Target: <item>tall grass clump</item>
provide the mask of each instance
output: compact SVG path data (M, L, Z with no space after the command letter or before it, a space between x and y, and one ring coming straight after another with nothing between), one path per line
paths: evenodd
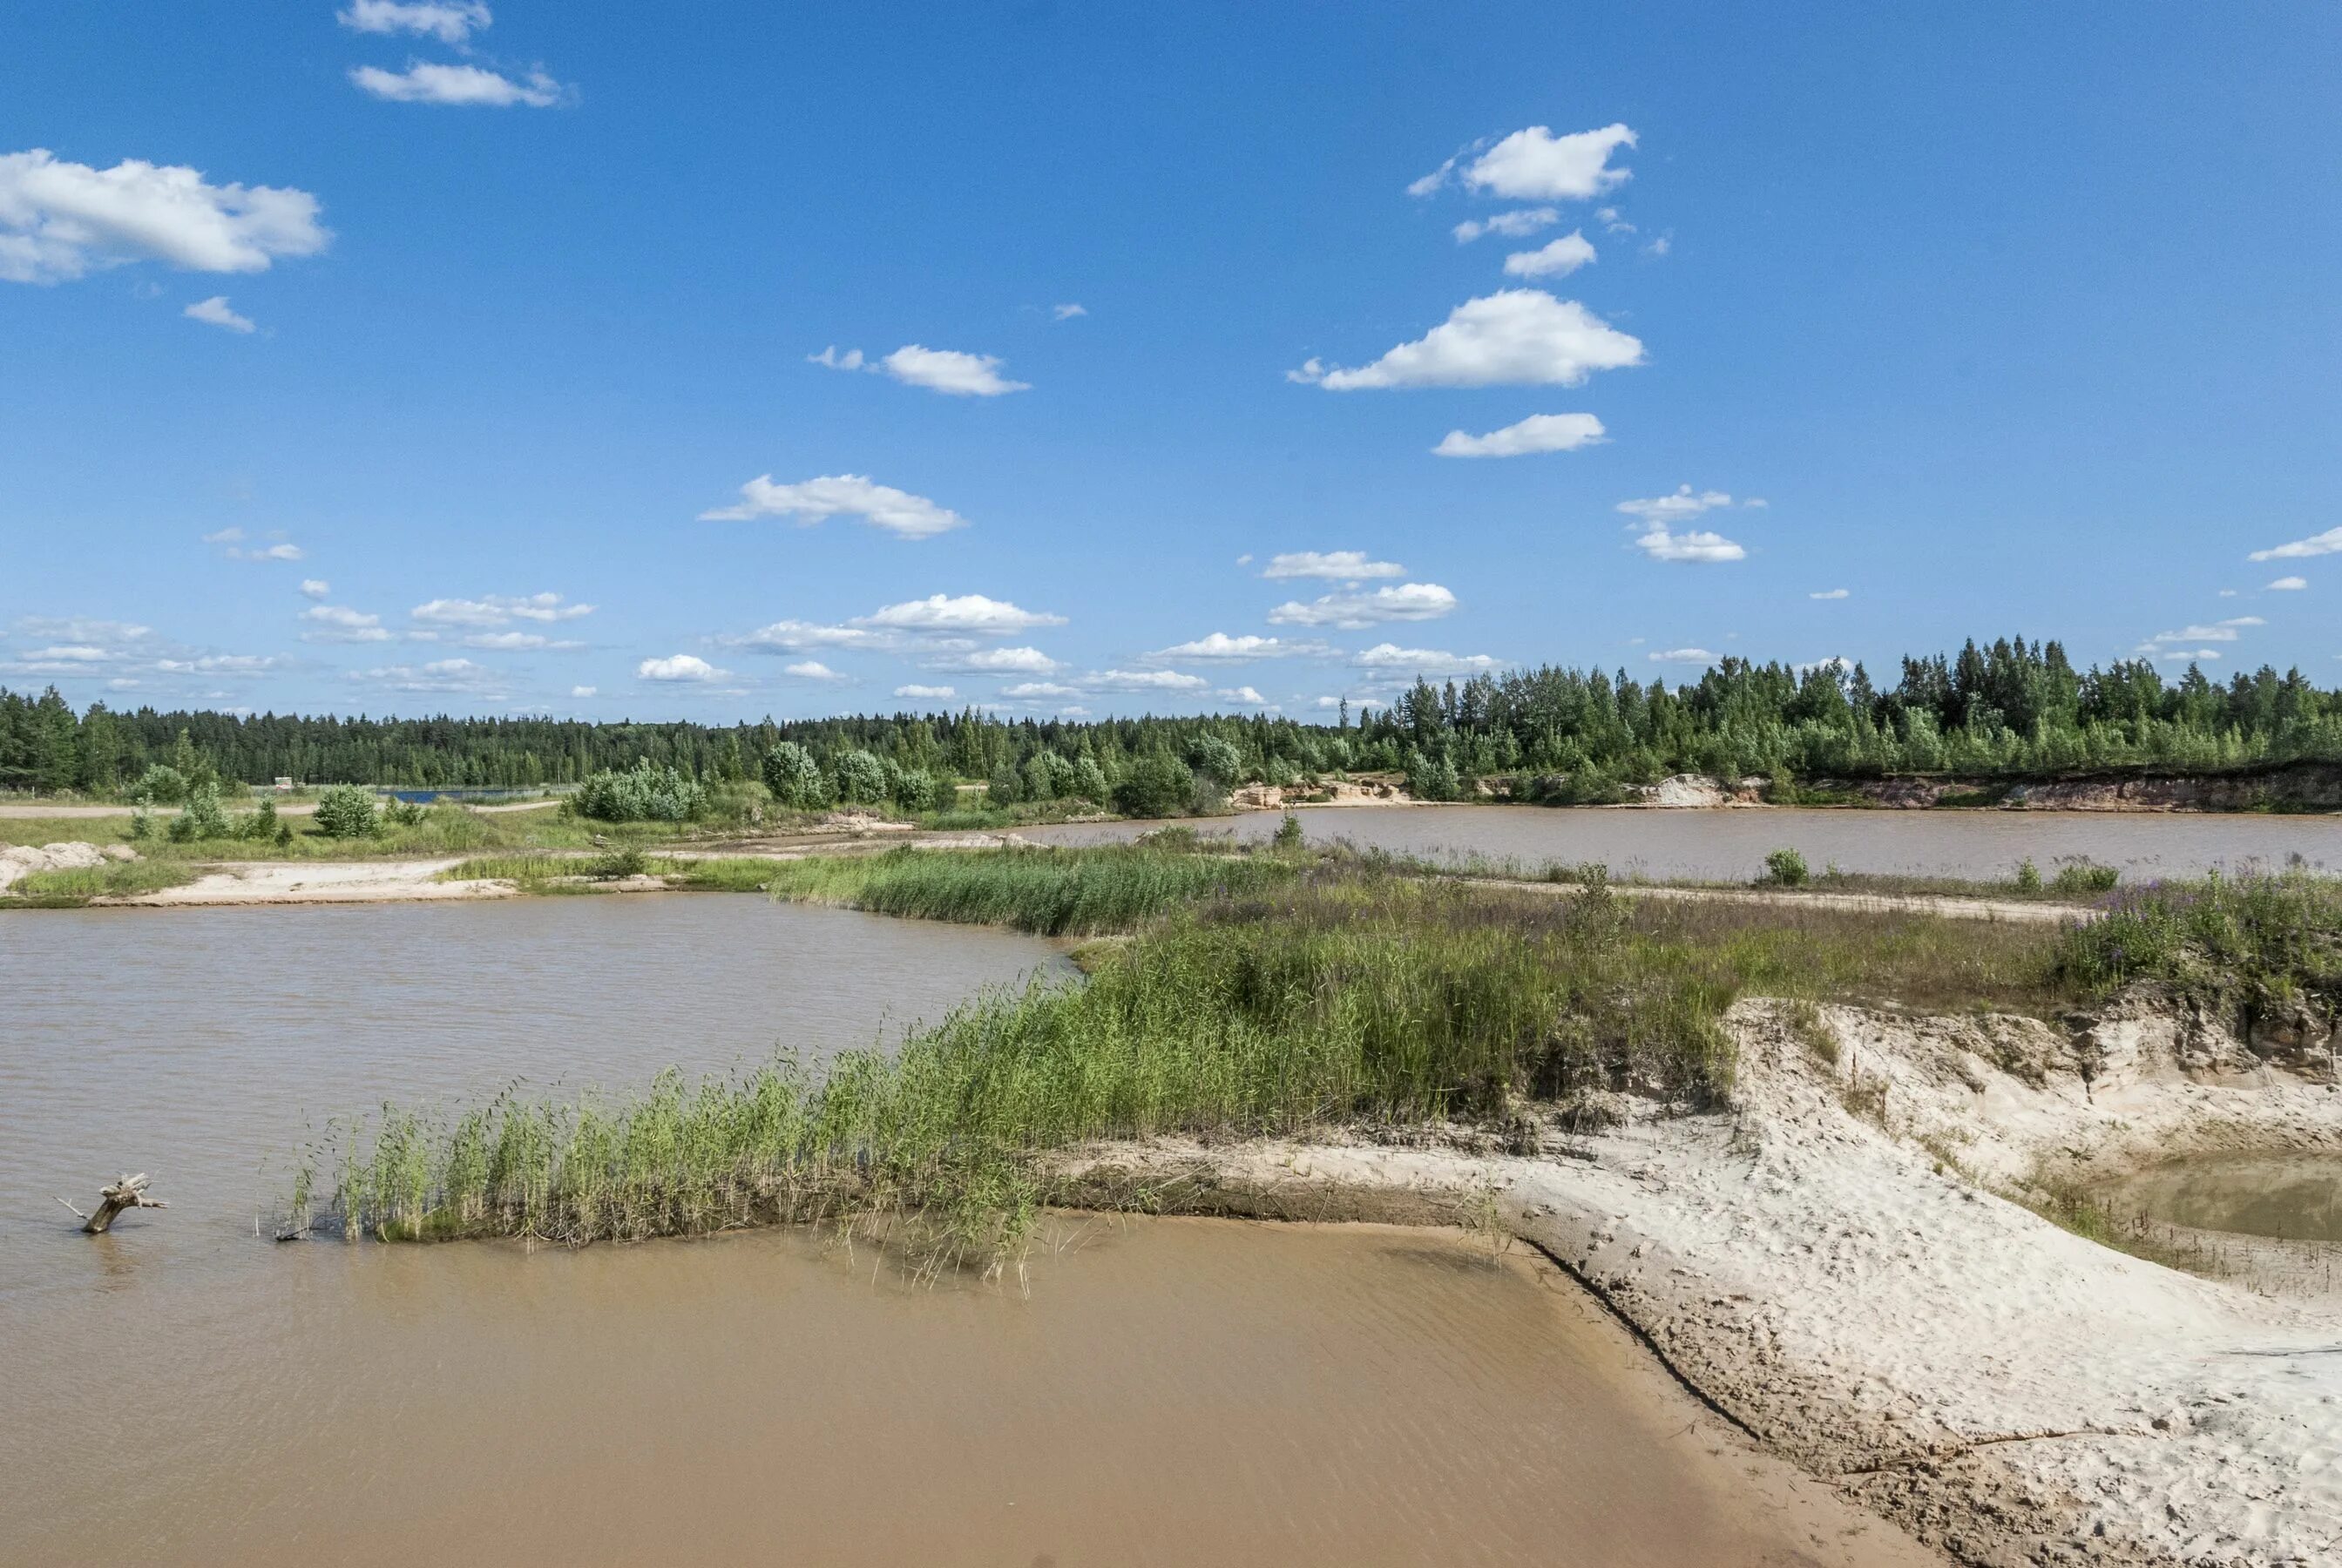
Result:
M1088 1140L1166 1134L1250 1135L1349 1125L1503 1118L1521 1097L1629 1088L1696 1106L1729 1090L1732 1052L1718 1022L1734 992L1728 979L1682 963L1636 933L1606 891L1496 906L1456 888L1398 878L1289 877L1225 889L1139 933L1080 984L1044 982L985 994L896 1049L846 1053L817 1076L784 1059L744 1077L692 1083L671 1072L635 1098L553 1106L509 1095L445 1123L392 1108L325 1161L345 1227L389 1238L506 1233L583 1243L793 1220L905 1218L946 1253L994 1253L1013 1244L1051 1190L1046 1155Z
M110 862L95 867L30 872L18 879L7 891L7 894L30 902L65 904L81 904L98 897L124 897L159 891L192 881L197 874L193 867L183 864L142 859L125 862Z
M2161 982L2206 1004L2252 1014L2306 1006L2331 1020L2342 1008L2342 881L2292 872L2148 884L2118 890L2103 902L2100 919L2065 930L2057 958L2061 974L2093 994L2106 994L2138 981Z
M839 904L876 913L971 924L1002 924L1050 936L1124 931L1197 898L1256 889L1295 876L1297 867L1283 860L1188 854L1176 847L1140 844L1059 849L1032 848L942 852L906 846L872 857L816 857L775 864L766 884L776 899Z

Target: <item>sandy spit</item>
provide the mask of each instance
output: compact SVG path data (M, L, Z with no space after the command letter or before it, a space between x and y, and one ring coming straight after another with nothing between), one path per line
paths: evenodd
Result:
M1108 1190L1135 1177L1206 1211L1451 1221L1476 1212L1551 1256L1591 1287L1704 1398L1758 1439L1960 1561L1978 1564L2094 1563L2270 1565L2335 1563L2342 1550L2342 1301L2277 1299L2143 1262L2072 1235L2009 1199L2047 1168L2099 1174L2197 1149L2342 1147L2342 1093L2265 1071L2220 1082L2193 1082L2178 1070L2190 1025L2147 1015L2104 1020L2078 1038L2029 1018L1910 1019L1843 1006L1820 1010L1834 1064L1777 1004L1744 1001L1729 1018L1742 1049L1741 1080L1732 1113L1671 1119L1639 1116L1593 1136L1545 1132L1534 1154L1346 1142L1092 1150L1074 1170ZM1847 1083L1885 1085L1885 1125L1848 1111Z
M517 894L513 883L502 881L439 882L436 876L461 863L457 857L425 860L350 863L255 862L219 865L188 884L133 897L92 901L111 905L150 907L371 903L505 897Z

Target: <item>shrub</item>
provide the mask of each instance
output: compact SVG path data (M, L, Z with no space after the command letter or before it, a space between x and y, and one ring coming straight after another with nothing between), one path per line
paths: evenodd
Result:
M1188 767L1175 758L1160 753L1143 756L1134 763L1114 791L1114 804L1124 815L1150 818L1171 816L1190 807L1197 782Z
M128 836L135 842L145 842L152 839L155 831L153 816L143 808L134 812L128 828Z
M1298 817L1289 812L1285 814L1271 841L1276 850L1288 853L1300 851L1305 845L1305 832Z
M572 800L578 814L606 822L685 822L698 816L706 805L706 791L699 783L673 766L656 765L646 757L625 772L604 770L587 777Z
M829 787L815 757L805 746L785 740L769 748L761 761L761 772L765 784L777 804L791 810L816 810L828 803Z
M839 754L833 764L837 800L842 804L871 804L887 800L889 792L886 768L879 758L867 751L854 750Z
M371 837L378 831L379 824L375 798L370 792L355 785L339 784L329 786L321 793L314 820L317 833L336 840Z
M275 803L273 796L264 795L254 811L236 824L236 835L248 841L265 842L273 840L280 824Z
M216 786L207 784L196 786L188 793L185 806L170 824L169 836L174 842L184 843L229 837L234 832L222 809Z
M1019 772L1013 762L1004 760L994 768L988 779L986 798L987 804L994 807L1005 807L1016 804L1024 798L1023 784Z
M130 798L142 804L177 804L186 798L190 784L186 775L170 765L158 764L150 765L133 787Z
M1453 761L1443 752L1431 755L1417 752L1410 754L1406 780L1407 793L1416 800L1450 801L1457 799L1462 792L1460 779Z
M649 862L639 848L628 847L606 853L589 863L585 874L589 879L600 881L622 880L646 874Z
M2030 894L2038 893L2043 890L2044 881L2037 867L2029 856L2020 862L2014 879L2014 884L2017 892Z
M1809 879L1808 866L1801 854L1795 849L1784 847L1769 852L1764 860L1766 868L1762 882L1779 886L1797 886L1805 884Z
M936 784L932 774L923 768L905 768L898 772L895 780L894 798L897 806L906 812L922 812L933 808L936 796Z
M425 809L420 803L394 799L383 805L383 815L385 822L393 826L410 827L418 825L425 820Z
M2075 857L2061 863L2051 884L2058 894L2076 896L2110 893L2117 884L2120 874L2117 868L2091 862L2084 857Z

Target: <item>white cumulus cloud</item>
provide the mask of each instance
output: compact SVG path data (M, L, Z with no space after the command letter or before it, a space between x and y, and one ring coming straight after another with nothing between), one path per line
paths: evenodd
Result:
M841 680L846 678L819 661L806 660L788 664L784 668L784 674L794 678L826 682Z
M946 684L909 684L895 687L893 694L896 697L923 700L944 700L955 698L957 694L953 686Z
M1282 553L1275 555L1261 574L1265 579L1316 579L1348 583L1405 575L1405 568L1396 563L1369 559L1363 551L1313 552Z
M967 519L923 497L854 474L823 476L792 484L777 484L766 474L741 486L742 500L735 505L701 513L703 521L746 520L766 516L789 516L808 526L833 515L850 515L906 539L920 540L967 524Z
M2342 525L2315 535L2249 554L2248 559L2255 562L2272 560L2312 557L2342 552Z
M1649 653L1647 656L1650 662L1707 665L1716 662L1717 655L1709 651L1696 647L1682 647Z
M1634 540L1634 544L1655 560L1668 562L1722 563L1744 560L1747 552L1741 544L1710 530L1689 530L1676 534L1661 524L1654 524Z
M1574 230L1570 235L1554 240L1538 249L1508 254L1502 269L1508 275L1523 277L1565 276L1596 259L1596 250L1581 233Z
M958 673L1002 674L1050 674L1063 668L1059 662L1031 646L1013 646L962 652L926 662L925 668Z
M999 357L907 345L885 356L878 364L886 374L901 382L953 395L993 396L1029 389L1029 384L1005 379L999 373Z
M2297 575L2288 575L2272 581L2266 585L2267 591L2297 591L2306 589L2308 585L2307 579Z
M46 149L0 155L0 280L42 285L76 278L101 268L148 258L196 273L265 272L277 257L313 255L325 248L331 235L318 224L319 204L315 196L298 189L211 184L195 168L126 159L105 170L58 159Z
M1166 669L1131 671L1111 669L1081 676L1078 690L1086 693L1124 693L1127 694L1190 692L1203 689L1210 684L1202 677Z
M1593 372L1641 365L1645 355L1640 341L1608 325L1575 301L1562 301L1538 289L1511 289L1467 301L1422 338L1393 348L1369 365L1350 369L1329 367L1312 358L1287 378L1336 391L1431 386L1472 387L1502 385L1581 385Z
M868 616L856 618L855 625L920 633L955 633L977 635L1006 635L1038 627L1066 624L1065 617L1046 613L1028 612L1008 602L994 600L979 594L952 596L940 594L884 607Z
M824 647L868 647L883 645L886 638L864 627L816 624L791 619L775 622L750 633L719 639L724 644L771 652L797 652Z
M366 34L404 34L432 36L449 45L462 45L473 32L487 28L493 20L487 6L474 0L462 3L429 0L355 0L336 16L344 26Z
M1454 429L1432 450L1436 455L1462 458L1501 457L1578 449L1606 440L1605 427L1597 417L1589 414L1533 414L1513 424L1478 436Z
M1456 608L1456 597L1442 584L1412 583L1371 591L1330 594L1306 604L1293 600L1270 610L1267 618L1271 624L1358 629L1386 622L1416 622L1441 618Z
M299 585L299 592L305 597L315 600L323 600L331 594L331 585L326 580L311 578L303 580Z
M247 335L255 331L255 323L230 308L226 295L215 295L185 306L182 313L185 317L221 327L235 333Z
M1602 195L1630 178L1630 170L1610 166L1609 159L1617 149L1635 147L1637 135L1623 123L1601 128L1556 136L1546 126L1533 125L1502 137L1464 166L1460 177L1465 186L1509 199L1536 201L1582 200Z
M638 678L657 682L706 682L724 677L729 673L716 667L698 656L686 654L645 659L636 667Z
M1215 694L1219 699L1250 706L1266 706L1269 705L1266 698L1253 686L1248 684L1229 688L1220 688Z
M596 685L573 685L569 694L574 698L589 698L597 694L598 689Z
M540 69L518 80L476 65L416 62L401 74L369 65L349 71L350 81L367 93L386 101L454 106L512 106L551 107L562 102L567 89Z

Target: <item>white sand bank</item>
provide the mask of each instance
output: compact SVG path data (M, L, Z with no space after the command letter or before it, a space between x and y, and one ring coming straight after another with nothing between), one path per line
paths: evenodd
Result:
M2078 1041L2033 1020L1904 1020L1847 1007L1821 1010L1836 1064L1774 1004L1745 1003L1731 1019L1742 1048L1741 1083L1733 1114L1633 1122L1591 1137L1546 1136L1536 1158L1356 1144L1104 1152L1102 1164L1196 1165L1246 1190L1289 1193L1303 1213L1314 1193L1489 1193L1504 1222L1589 1283L1702 1393L1766 1442L1962 1560L1979 1563L2090 1562L2269 1564L2342 1562L2342 1303L2277 1300L2152 1264L2082 1240L1987 1189L2023 1186L2041 1166L2104 1170L2146 1157L2237 1146L2342 1147L2342 1094L2277 1075L2224 1084L2188 1083L2177 1064L2203 1044L2170 1021L2142 1016L2103 1024ZM1845 1084L1885 1084L1886 1130L1846 1109Z
M98 902L135 906L338 904L503 897L515 894L512 883L500 881L439 882L437 874L460 864L459 856L425 860L348 863L255 862L220 865L185 884L133 897Z

